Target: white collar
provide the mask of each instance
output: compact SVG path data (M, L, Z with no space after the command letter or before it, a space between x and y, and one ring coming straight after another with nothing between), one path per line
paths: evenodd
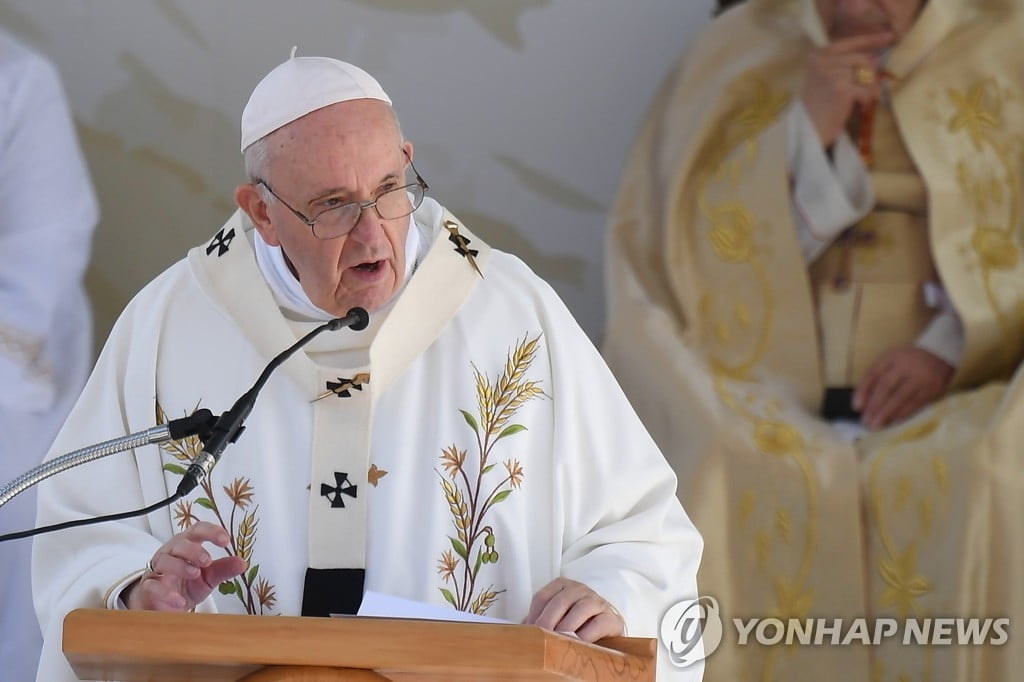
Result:
M281 246L269 246L262 238L257 230L253 230L254 236L254 248L259 268L269 286L278 305L287 317L308 321L327 321L336 317L313 304L286 263ZM405 248L405 270L402 283L395 295L383 308L387 308L408 281L415 269L420 257L420 234L412 215L410 215Z

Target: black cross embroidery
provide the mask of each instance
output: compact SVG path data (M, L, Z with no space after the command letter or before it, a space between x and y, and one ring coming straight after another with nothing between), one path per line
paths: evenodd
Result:
M311 402L316 402L325 398L333 396L341 398L345 398L352 397L351 390L357 390L362 391L365 384L369 383L371 374L364 372L357 374L350 379L339 377L336 382L327 380L326 385L327 390L316 398Z
M468 248L471 240L460 234L457 224L451 221L445 221L444 225L450 234L448 239L454 244L456 253L465 257L476 271L482 277L480 270L475 261L475 257L479 254L478 250Z
M342 493L353 498L357 498L357 486L352 484L348 479L347 473L341 472L335 472L334 475L336 485L333 487L327 484L321 484L321 495L330 500L332 508L346 508L342 497Z
M325 387L339 398L346 398L351 397L351 390L363 391L363 384L359 376L349 379L339 377L337 382L327 381Z
M216 248L218 251L218 258L228 252L230 244L233 240L235 236L235 232L233 228L225 234L223 227L213 239L206 249L206 253L209 257Z

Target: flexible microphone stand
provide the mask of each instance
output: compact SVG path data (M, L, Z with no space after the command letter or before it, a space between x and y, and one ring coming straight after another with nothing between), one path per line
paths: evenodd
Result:
M258 394L273 371L299 349L323 331L334 331L348 326L357 332L368 326L369 316L363 308L355 307L344 317L331 320L313 330L270 361L253 386L227 411L215 418L208 409L199 410L192 415L141 431L80 449L49 461L20 476L0 489L0 508L21 493L49 477L85 463L136 447L198 435L204 447L191 463L173 495L146 508L102 516L74 520L0 536L0 542L34 536L40 534L80 526L144 515L173 503L193 490L210 472L229 443L234 443L244 430L243 423L253 408Z

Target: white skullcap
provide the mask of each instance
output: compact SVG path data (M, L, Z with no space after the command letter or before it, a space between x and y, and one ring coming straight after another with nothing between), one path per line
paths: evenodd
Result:
M241 119L241 150L281 127L325 106L341 102L359 99L375 99L391 104L391 100L374 78L358 67L336 59L323 57L295 57L295 47L289 59L268 73L254 89L243 111Z

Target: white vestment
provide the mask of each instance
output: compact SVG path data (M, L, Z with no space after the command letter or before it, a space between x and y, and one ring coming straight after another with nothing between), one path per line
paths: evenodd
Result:
M98 209L56 69L46 60L0 32L0 485L6 484L39 464L85 382L92 358L91 314L82 283ZM33 679L42 642L31 600L29 564L31 539L0 542L0 676L7 681ZM31 490L0 508L0 535L33 527L35 517L35 494Z
M676 478L628 404L599 355L553 291L516 258L491 250L435 202L427 199L414 218L430 248L397 299L363 331L325 332L283 364L265 385L237 443L229 447L207 481L182 503L137 519L40 536L33 562L36 601L46 639L39 680L74 679L60 649L62 618L75 607L116 607L120 590L138 577L157 547L195 519L224 525L233 538L231 550L247 559L251 569L198 606L197 611L299 615L306 569L365 569L365 589L520 622L535 592L559 575L587 584L622 612L630 635L656 637L663 612L681 599L693 596L702 542L675 497ZM283 317L255 262L250 223L237 213L209 243L196 248L138 294L117 323L78 405L54 445L54 455L155 424L160 411L172 420L204 406L219 415L252 385L268 360L315 326ZM142 507L171 495L198 443L195 438L176 446L149 446L101 460L49 479L39 489L39 524ZM699 680L700 665L680 673L665 662L658 669Z

